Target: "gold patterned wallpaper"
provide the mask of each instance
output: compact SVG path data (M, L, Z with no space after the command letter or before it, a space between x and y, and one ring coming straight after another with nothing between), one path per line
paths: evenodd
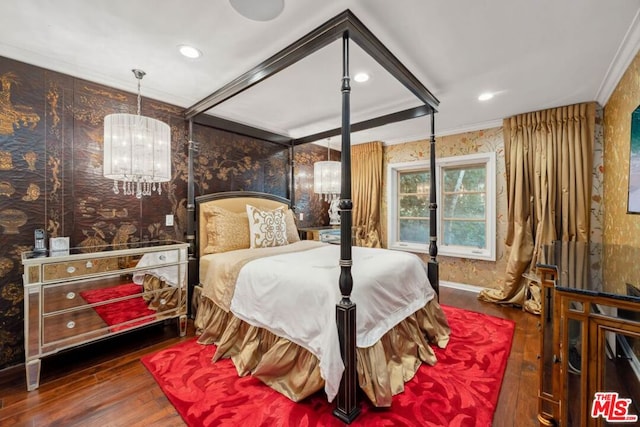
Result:
M162 120L172 128L172 180L162 185L162 194L138 198L113 194L112 182L102 177L103 116L116 112L136 113L136 95L106 87L34 66L0 57L0 294L0 369L23 362L23 299L21 253L33 249L35 228L45 228L48 237L69 236L72 247L119 244L164 238L184 240L187 221L187 122L182 118L182 108L143 98L141 114ZM195 166L195 195L232 190L253 190L287 196L290 179L288 170L289 152L285 147L196 125L193 138L200 143ZM304 225L320 225L327 222L327 206L313 197L312 191L302 178L296 185L296 204L304 216ZM307 143L293 150L299 171L312 175L313 162L326 158L326 149ZM165 214L174 214L174 226L165 226Z
M604 155L605 178L604 183L604 243L609 244L627 245L640 248L640 214L627 214L627 207L629 180L630 138L631 113L640 105L640 54L635 57L612 94L604 109L604 133L606 141Z
M604 125L604 111L603 107L596 103L595 117L594 136L593 170L592 177L591 213L590 226L590 241L597 243L603 243L604 215Z

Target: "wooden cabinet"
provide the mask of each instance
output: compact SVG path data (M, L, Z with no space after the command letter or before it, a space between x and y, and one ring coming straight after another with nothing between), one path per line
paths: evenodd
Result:
M539 366L539 413L538 417L541 425L546 426L556 426L555 420L559 420L560 388L560 366L559 361L560 356L559 339L553 338L559 336L560 317L554 290L555 269L548 270L541 267L538 271L542 273L541 294L542 303L540 317L540 343Z
M125 249L89 248L77 248L62 256L42 256L43 253L27 252L22 254L25 316L24 320L26 377L28 390L35 390L39 385L41 358L60 351L167 319L177 319L179 332L182 337L186 332L187 298L187 243L162 241L139 243Z
M621 421L633 423L640 412L640 271L637 264L640 259L640 248L617 247L573 242L558 242L545 248L542 262L537 266L541 281L541 299L538 419L541 426L599 426Z

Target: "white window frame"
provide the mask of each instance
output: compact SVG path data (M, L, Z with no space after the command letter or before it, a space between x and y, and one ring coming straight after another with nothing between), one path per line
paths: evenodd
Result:
M436 159L436 199L438 206L436 218L437 222L438 250L438 255L492 261L496 261L496 157L495 152L473 154ZM451 167L472 166L485 164L487 181L486 186L486 237L487 247L482 249L442 244L442 187L441 183L444 170ZM397 194L399 174L405 172L429 172L431 163L427 160L388 164L387 170L388 183L387 188L387 226L388 248L390 249L421 253L428 253L428 241L420 244L398 241L398 211Z
M428 240L424 243L402 242L398 240L399 235L398 208L398 180L400 173L409 172L425 172L429 173L430 167L430 162L428 161L415 161L389 164L387 168L387 176L388 180L387 191L387 238L388 242L387 247L390 249L421 253L428 253Z

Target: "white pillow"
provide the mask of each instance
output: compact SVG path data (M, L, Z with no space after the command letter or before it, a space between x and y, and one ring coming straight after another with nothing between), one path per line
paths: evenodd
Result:
M283 207L272 210L262 210L250 205L246 205L247 213L249 221L250 243L250 248L260 248L288 245L286 223L286 216L287 208Z

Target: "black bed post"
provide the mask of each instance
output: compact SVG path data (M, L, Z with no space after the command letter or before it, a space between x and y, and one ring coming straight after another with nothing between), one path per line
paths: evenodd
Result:
M437 244L437 222L436 181L435 124L435 110L432 108L431 112L430 159L430 202L429 206L430 212L430 234L429 251L430 259L428 263L428 279L439 298L439 268L437 259L436 259L438 251Z
M288 148L288 153L289 161L288 163L289 171L288 196L287 198L290 200L290 208L297 214L295 203L295 160L294 145L292 141Z
M196 218L195 209L194 174L193 169L194 157L194 153L197 149L197 144L193 140L193 120L189 118L188 164L188 183L187 206L187 229L186 242L189 243L188 256L188 313L190 317L194 315L192 308L193 289L198 281L198 271L195 236Z
M350 124L350 93L349 62L349 32L343 32L343 73L341 89L342 95L342 113L341 192L341 199L339 204L341 220L340 232L341 230L340 269L339 286L342 297L340 302L336 306L336 318L342 359L345 367L336 401L336 407L333 412L334 416L349 424L360 414L360 408L357 401L356 341L356 304L349 299L353 286L353 281L351 273L352 259L352 243L351 238L352 230L351 169Z

